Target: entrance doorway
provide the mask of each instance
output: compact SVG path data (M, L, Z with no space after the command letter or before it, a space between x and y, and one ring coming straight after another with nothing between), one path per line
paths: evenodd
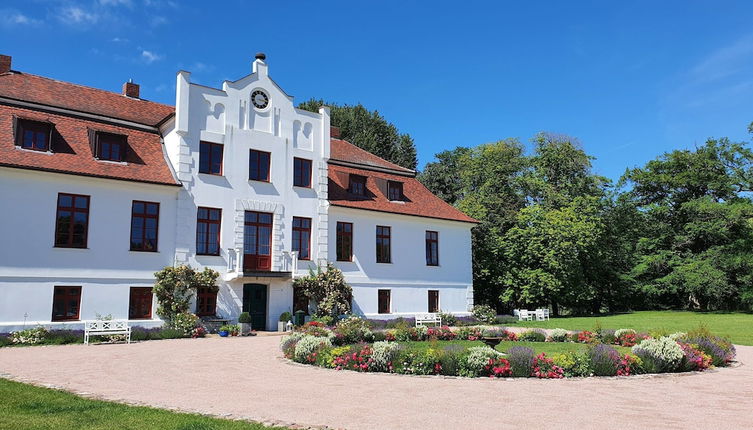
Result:
M267 310L267 285L259 284L244 284L243 291L243 300L242 311L250 313L252 329L257 330L266 330Z

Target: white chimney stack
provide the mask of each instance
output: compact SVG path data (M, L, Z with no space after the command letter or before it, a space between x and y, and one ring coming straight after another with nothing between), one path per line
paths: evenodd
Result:
M257 73L261 76L268 76L268 67L266 63L265 64L266 55L260 52L255 55L255 60L253 63L252 72Z

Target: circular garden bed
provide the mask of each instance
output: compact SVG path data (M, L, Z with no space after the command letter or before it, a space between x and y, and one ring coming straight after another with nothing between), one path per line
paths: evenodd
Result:
M317 322L306 323L281 340L281 349L286 357L297 362L339 370L424 375L441 375L471 377L522 377L551 378L601 376L627 376L637 374L701 371L716 366L727 366L735 357L735 347L726 339L716 336L701 328L685 333L637 333L631 329L570 332L560 329L547 331L536 329L518 333L499 327L413 327L398 322L394 328L383 330L372 330L367 321L352 316L341 320L331 328Z

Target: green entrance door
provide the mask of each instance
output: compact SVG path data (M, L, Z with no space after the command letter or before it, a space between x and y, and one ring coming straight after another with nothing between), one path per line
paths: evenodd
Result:
M266 322L267 316L266 312L267 306L267 286L262 284L244 284L243 293L243 303L242 310L250 314L252 321L252 330L266 330Z

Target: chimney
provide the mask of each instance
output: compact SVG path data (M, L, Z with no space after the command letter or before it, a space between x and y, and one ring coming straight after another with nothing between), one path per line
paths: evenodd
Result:
M12 57L10 56L4 55L0 55L0 74L8 73L11 69L11 63Z
M268 67L265 61L267 56L261 52L260 52L255 55L255 60L252 64L252 73L258 73L259 76L268 76Z
M129 81L123 84L122 91L122 95L132 98L139 98L140 88L138 84L133 83L132 79L129 79Z
M330 132L331 138L340 138L340 131L339 127L331 126L330 128Z

